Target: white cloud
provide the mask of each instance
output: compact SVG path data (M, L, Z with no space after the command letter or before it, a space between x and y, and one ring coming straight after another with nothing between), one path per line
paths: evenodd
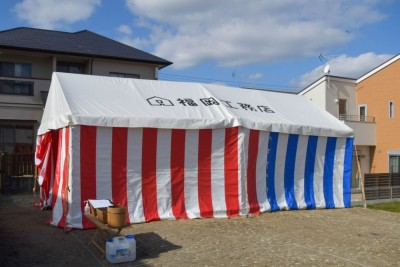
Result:
M89 18L92 14L97 6L101 4L101 0L70 0L66 1L52 0L24 0L14 6L14 11L20 19L27 22L31 26L46 29L55 29L82 20Z
M123 37L118 39L118 41L128 45L136 48L145 50L149 50L148 48L152 46L152 44L159 43L162 39L166 38L164 39L170 38L170 36L168 32L164 32L161 27L147 23L146 21L140 19L137 21L137 25L139 25L144 28L148 29L150 32L149 36L141 37L142 36L133 37L130 35L125 34Z
M137 37L138 38L133 38L129 36L125 36L116 40L118 41L132 47L139 49L144 49L149 45L149 41L146 39L141 38Z
M214 61L223 66L234 66L260 63L264 64L284 59L290 59L315 55L330 48L347 42L354 38L357 28L382 20L385 16L375 8L377 1L369 0L352 1L340 0L335 1L293 0L277 0L273 1L257 0L250 1L242 0L219 1L205 0L201 1L193 0L172 0L168 1L160 0L125 0L128 8L138 17L148 25L144 26L152 32L148 39L148 46L153 49L155 54L173 61L176 68L183 68L192 66L204 61Z
M128 25L123 24L119 26L117 30L121 33L125 34L126 35L130 35L132 34L132 30L131 29Z
M330 67L330 75L337 76L352 78L358 78L369 71L386 61L394 55L383 54L379 55L372 53L366 53L360 55L356 57L350 57L346 55L341 55L328 61L326 64L321 65L309 72L303 75L299 78L291 81L291 85L296 86L303 88L320 78L324 75L324 69L327 63Z
M262 73L258 72L257 73L251 74L250 73L249 78L250 80L254 80L261 79L264 75Z

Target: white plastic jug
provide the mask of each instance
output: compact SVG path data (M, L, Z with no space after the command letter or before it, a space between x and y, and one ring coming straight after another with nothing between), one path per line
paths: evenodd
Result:
M120 263L125 262L134 261L136 257L136 242L133 235L129 235L128 237L120 236L114 237L113 239L109 239L106 244L106 259L111 263Z

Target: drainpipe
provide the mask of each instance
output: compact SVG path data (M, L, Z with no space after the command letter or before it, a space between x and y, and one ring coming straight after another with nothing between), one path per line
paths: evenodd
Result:
M155 70L154 74L155 80L158 80L158 66L155 66Z
M90 75L93 75L93 65L94 57L91 58L90 69Z

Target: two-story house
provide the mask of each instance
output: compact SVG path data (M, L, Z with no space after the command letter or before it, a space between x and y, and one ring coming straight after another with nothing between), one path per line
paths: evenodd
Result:
M357 109L357 103L356 88L357 80L343 77L333 76L327 74L300 91L299 94L306 97L316 104L341 120L354 130L354 151L358 153L353 153L352 188L358 189L360 186L360 173L358 172L357 159L359 160L362 173L370 173L370 147L375 147L375 122L373 117L359 116Z
M86 30L71 33L22 27L8 30L0 31L0 192L31 192L33 185L33 179L25 179L31 177L34 171L33 156L37 130L41 120L53 72L66 72L91 75L109 76L146 79L158 79L158 70L173 63L166 60L108 38L90 31Z
M56 71L93 75L112 76L132 78L157 79L158 70L172 64L168 61L87 30L72 33L30 28L16 28L0 32L0 153L15 154L33 154L35 134L40 122L50 83L52 73Z
M397 55L359 78L355 79L333 76L327 74L302 90L298 93L306 97L335 116L336 116L354 130L354 134L353 175L353 188L359 187L357 161L357 157L361 167L361 173L400 173L400 139L397 137L400 129L400 92L398 89L400 85L400 55Z

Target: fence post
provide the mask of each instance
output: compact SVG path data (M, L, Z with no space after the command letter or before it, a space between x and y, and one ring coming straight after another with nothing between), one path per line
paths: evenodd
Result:
M393 178L392 173L389 173L389 179L390 193L390 199L393 199L392 194L392 176Z

